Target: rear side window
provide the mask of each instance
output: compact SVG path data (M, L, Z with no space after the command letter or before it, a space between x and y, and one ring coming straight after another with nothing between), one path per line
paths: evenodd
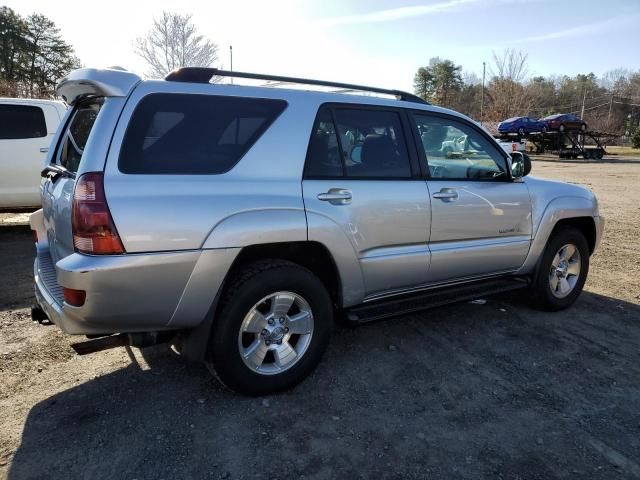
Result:
M318 113L308 148L305 174L307 178L347 177L364 179L373 178L382 179L411 178L412 174L400 116L396 111L339 107L332 110L324 105Z
M219 174L230 170L252 146L286 107L286 102L281 100L186 94L152 94L143 98L134 111L124 138L119 159L119 168L123 173L134 174Z
M47 129L43 111L40 107L27 105L13 105L5 104L0 106L0 139L20 139L39 138L47 136Z

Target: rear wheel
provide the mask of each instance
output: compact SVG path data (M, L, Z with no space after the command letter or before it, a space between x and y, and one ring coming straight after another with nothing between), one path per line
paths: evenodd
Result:
M586 280L589 268L589 250L587 242L583 234L578 230L572 227L564 227L556 232L548 242L532 286L533 300L534 305L544 310L553 311L564 309L573 304L580 294Z
M225 294L219 316L215 320L211 338L207 363L225 385L238 392L250 395L264 395L291 388L305 378L318 364L329 342L333 323L331 300L324 285L312 272L301 266L286 261L263 261L250 265L235 276Z

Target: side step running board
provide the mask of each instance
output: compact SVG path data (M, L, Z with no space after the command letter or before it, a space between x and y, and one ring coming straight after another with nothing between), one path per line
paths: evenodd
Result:
M369 303L346 310L346 317L348 321L359 323L365 323L384 319L408 314L443 305L475 299L482 296L486 296L526 287L529 283L528 279L520 277L503 278L486 280L463 284L455 286L441 287L415 293Z

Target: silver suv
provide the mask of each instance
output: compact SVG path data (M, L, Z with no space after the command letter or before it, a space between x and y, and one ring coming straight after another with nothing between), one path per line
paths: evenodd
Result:
M61 82L56 91L72 106L54 138L41 186L43 208L30 217L38 241L34 268L37 303L33 318L50 320L68 333L92 338L76 346L81 354L123 344L142 346L170 340L187 358L203 360L227 387L254 396L285 389L304 379L318 363L329 342L334 318L362 322L408 313L430 306L521 288L543 309L556 310L571 306L583 288L591 256L600 241L604 225L594 195L583 187L527 177L532 164L524 154L509 155L481 128L462 114L430 105L409 93L351 85L185 67L158 81L145 81L126 71L85 69L74 71ZM210 83L211 77L225 75L364 91L367 95ZM464 137L459 149L446 147Z

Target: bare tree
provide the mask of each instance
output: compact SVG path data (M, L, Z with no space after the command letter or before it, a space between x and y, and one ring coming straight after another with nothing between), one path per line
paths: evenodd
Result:
M184 15L163 11L162 15L153 21L153 26L145 36L136 39L134 47L135 53L145 60L148 66L147 75L155 78L162 77L174 69L185 66L208 67L218 60L217 50L217 45L198 33L196 28L191 20L193 15Z
M488 113L490 118L499 120L515 115L523 115L528 113L532 106L532 100L524 86L528 74L527 59L527 54L511 49L507 49L500 55L493 53L494 64L489 67L491 78L488 87L489 104Z
M512 49L507 49L500 55L493 51L493 57L494 65L489 67L490 76L502 79L507 79L517 83L522 83L525 81L528 74L528 68L527 63L528 55L522 52Z

